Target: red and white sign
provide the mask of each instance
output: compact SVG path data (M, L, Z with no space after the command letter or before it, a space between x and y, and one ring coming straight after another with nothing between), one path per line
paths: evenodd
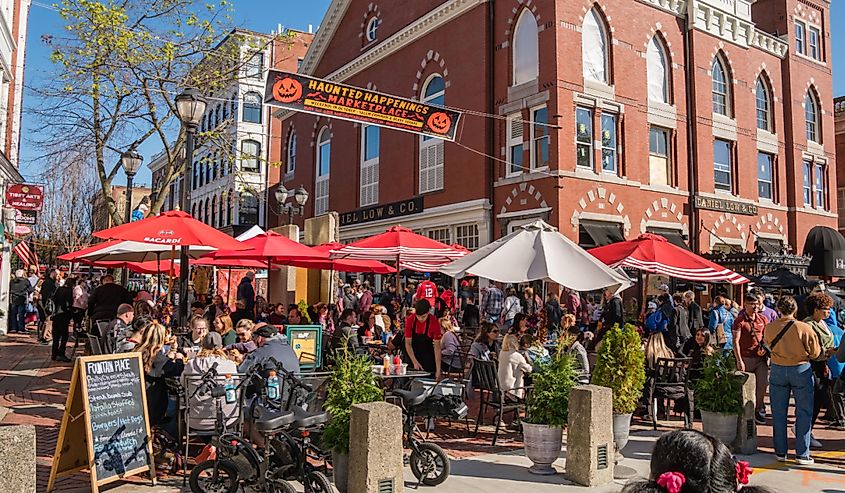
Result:
M24 225L17 225L16 223L14 230L14 234L17 235L28 235L32 233L32 229L28 226Z
M41 186L24 184L11 184L7 187L5 196L7 205L12 208L22 210L28 210L41 211L43 203L43 189Z

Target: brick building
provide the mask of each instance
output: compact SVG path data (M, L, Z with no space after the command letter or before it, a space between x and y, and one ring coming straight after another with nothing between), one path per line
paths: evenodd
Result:
M265 227L267 184L278 184L281 162L270 157L271 149L283 139L277 128L271 128L269 110L261 105L268 68L296 71L314 34L286 29L284 36L234 29L215 48L227 57L232 53L239 54L237 59L238 75L225 87L213 94L207 94L207 107L205 116L198 129L199 135L189 182L192 215L203 222L231 233L237 233L257 224ZM153 157L149 165L152 172L154 189L161 177L167 160L163 152ZM162 210L174 209L179 203L180 178L170 186Z
M531 0L431 0L409 3L333 0L303 63L303 73L467 111L455 144L355 123L275 110L284 138L274 151L291 165L282 182L288 190L302 185L312 193L305 216L336 210L341 214L341 239L348 240L382 231L389 224L400 223L438 239L475 248L539 217L587 247L653 231L699 251L778 249L785 244L800 252L809 228L819 224L836 227L834 136L828 0L625 0L550 2ZM393 205L398 214L380 221L361 209Z

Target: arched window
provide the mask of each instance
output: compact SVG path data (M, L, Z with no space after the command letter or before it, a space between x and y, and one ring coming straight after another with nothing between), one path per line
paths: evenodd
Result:
M210 207L210 203L209 198L205 197L207 198L204 201L204 217L203 219L206 224L209 224L209 221L211 217Z
M718 56L714 58L712 69L712 91L713 113L727 116L731 116L730 91L730 78L723 62L721 58Z
M259 159L261 152L261 145L258 141L252 140L243 140L241 146L241 170L249 172L259 172Z
M359 206L365 206L378 204L379 174L380 146L380 127L373 125L362 125L362 153L361 160Z
M225 206L224 206L226 199L226 192L222 192L218 205L218 209L219 227L223 227L227 225L225 221L225 214L224 210Z
M192 168L192 175L191 190L196 190L198 187L198 167L196 162L194 162Z
M191 205L191 216L195 218L196 219L200 219L198 218L197 217L197 204L195 203Z
M239 206L239 225L255 225L258 221L258 199L254 194L248 191L245 191L240 193Z
M219 126L221 114L221 104L218 104L215 109L214 116L214 125L215 129L218 125Z
M228 114L229 106L228 102L224 101L222 104L222 121L226 121L228 118Z
M209 155L204 158L204 167L205 179L204 177L205 184L209 184L211 181L211 156Z
M287 150L287 154L286 173L294 173L296 166L296 132L291 130L288 140Z
M377 38L377 33L380 23L380 22L377 16L371 17L366 26L365 35L367 43L374 42Z
M217 196L212 197L211 205L210 220L209 225L213 227L218 227L217 220L218 216L217 215L218 205L218 201Z
M756 101L756 110L757 128L771 132L773 131L771 106L772 95L767 82L762 74L757 79L755 91Z
M238 95L237 91L232 95L232 99L230 100L231 106L231 113L234 119L237 121L238 109Z
M805 95L804 106L805 112L806 134L807 140L810 141L820 143L820 125L820 115L818 99L813 88L810 88Z
M538 27L535 19L530 10L526 8L521 14L517 22L513 39L513 84L514 86L537 79L539 74L539 66Z
M609 84L609 46L606 26L598 11L594 7L585 16L582 27L582 65L584 78L591 80Z
M219 168L219 155L216 153L212 155L212 181L216 180L218 178Z
M245 122L262 124L262 99L260 94L256 92L247 92L244 96L242 120Z
M425 193L443 189L444 185L444 145L443 140L427 136L422 136L420 146L419 169L419 185L420 193ZM423 103L441 106L445 105L445 80L438 74L431 75L423 87L422 98Z
M317 141L317 149L315 189L315 215L323 214L328 211L329 199L329 184L331 149L331 134L329 128L325 127L319 133Z
M234 207L233 192L227 192L226 219L226 224L231 226L233 219L233 209Z
M670 76L671 72L666 49L659 36L654 35L648 45L647 55L648 100L666 103L670 103Z

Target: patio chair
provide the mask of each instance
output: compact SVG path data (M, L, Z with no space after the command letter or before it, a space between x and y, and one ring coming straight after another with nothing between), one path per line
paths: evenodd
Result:
M475 361L472 367L473 384L480 393L479 415L476 421L475 434L477 436L479 426L483 419L485 411L488 407L496 410L496 425L492 442L493 447L497 441L500 427L505 413L513 413L516 419L520 412L525 410L526 406L524 399L514 400L513 396L509 393L518 390L524 390L524 386L508 389L501 389L499 384L497 366L495 362L489 361Z
M653 430L657 429L658 400L667 401L674 402L686 399L686 408L684 412L684 424L687 429L692 428L693 403L692 394L689 388L689 377L691 362L691 358L659 358L650 380L648 388L648 399L649 411L652 418ZM666 402L665 415L669 417L669 403Z
M89 335L88 339L89 349L91 355L103 355L103 350L100 343L99 337L93 335Z

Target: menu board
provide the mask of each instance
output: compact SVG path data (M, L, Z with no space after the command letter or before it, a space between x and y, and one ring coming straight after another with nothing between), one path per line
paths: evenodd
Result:
M147 412L143 369L141 356L138 352L77 358L74 368L47 491L52 490L56 477L85 469L90 471L92 491L97 492L100 485L147 471L153 471L152 443ZM86 446L80 446L83 439ZM152 474L153 484L156 477Z

